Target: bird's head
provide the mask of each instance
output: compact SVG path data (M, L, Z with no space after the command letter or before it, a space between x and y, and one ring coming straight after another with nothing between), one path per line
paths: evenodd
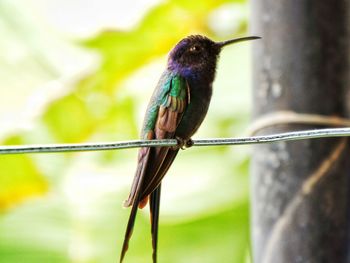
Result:
M212 75L214 78L215 70L216 66L218 57L223 47L237 42L249 40L258 39L259 37L253 36L233 39L221 42L215 42L208 38L204 36L200 35L191 35L181 40L171 51L169 55L168 64L169 69L177 72L185 76L195 74L193 75L199 74Z

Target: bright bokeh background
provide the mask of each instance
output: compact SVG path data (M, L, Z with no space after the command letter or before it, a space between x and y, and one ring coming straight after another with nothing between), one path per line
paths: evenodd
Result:
M111 141L137 139L147 102L165 66L167 53L182 37L196 33L206 34L217 41L247 34L248 14L249 9L246 0L207 0L198 2L183 0L133 0L129 1L97 0L90 1L76 0L0 0L0 144L32 144ZM0 161L0 263L72 262L76 263L117 262L130 209L122 209L122 201L127 197L136 165L137 149L119 151L1 156ZM181 152L163 182L160 227L159 262L174 263L250 262L249 225L248 175L249 153L246 147L196 147ZM225 49L222 53L214 86L214 95L207 118L195 138L243 136L248 123L250 111L250 44L242 43ZM151 247L148 208L140 212L125 262L151 262Z

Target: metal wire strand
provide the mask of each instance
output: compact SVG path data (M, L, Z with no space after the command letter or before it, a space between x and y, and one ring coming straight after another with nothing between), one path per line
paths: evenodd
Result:
M0 146L0 154L13 154L36 153L49 153L70 152L95 151L125 149L143 147L152 147L173 146L177 146L177 140L173 139L168 139L166 140L138 140L117 142L97 143L67 144L56 144L9 146ZM350 128L332 128L328 129L321 129L298 131L274 134L248 137L207 139L201 139L193 140L193 146L209 146L238 145L257 144L278 142L285 141L294 141L308 139L340 137L345 137L350 136Z

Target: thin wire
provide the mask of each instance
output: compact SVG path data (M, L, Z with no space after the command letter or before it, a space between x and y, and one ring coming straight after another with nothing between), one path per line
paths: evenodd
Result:
M173 146L177 146L177 140L173 139L168 139L164 140L138 140L108 143L93 143L71 144L53 144L35 145L13 146L0 146L0 154L13 154L36 153L49 153L70 152L95 151L125 149L144 147L152 147ZM298 131L266 135L247 137L230 138L204 139L193 140L193 146L207 146L238 145L257 144L278 142L285 141L294 141L308 139L340 137L350 136L350 128L331 128L329 129L321 129Z

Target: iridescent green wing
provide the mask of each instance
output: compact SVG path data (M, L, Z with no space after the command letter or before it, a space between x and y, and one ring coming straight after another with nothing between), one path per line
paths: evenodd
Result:
M189 90L185 79L177 75L173 75L170 82L168 92L162 98L158 100L159 105L157 119L153 130L155 139L163 139L174 138L176 129L181 120L189 101ZM169 147L163 147L159 148L155 148L152 155L151 154L149 162L151 167L147 173L145 179L142 189L143 189L143 197L145 197L153 191L159 184L165 173L160 172L169 151Z
M159 82L148 107L142 131L142 138L147 139L150 137L149 132L155 132L157 128L161 128L163 130L167 132L173 132L176 128L178 124L179 120L179 116L183 113L187 104L187 97L188 89L186 80L180 76L169 72L165 72ZM166 112L172 117L176 117L176 119L169 118L165 119L164 117ZM157 127L158 123L161 126ZM162 136L158 137L156 138L162 138Z
M137 211L137 207L142 207L146 205L149 196L144 196L145 191L151 193L157 188L155 192L159 194L151 197L152 236L153 244L153 260L156 261L156 249L157 231L158 225L157 221L159 210L159 198L160 190L159 186L162 179L176 154L177 150L173 150L169 147L153 148L144 147L140 149L138 159L138 165L130 193L129 198L125 201L124 206L132 206L131 213L128 222L120 258L120 262L122 262L128 247L135 221ZM153 95L147 111L142 132L142 138L149 139L154 139L173 138L174 134L189 101L189 91L186 80L176 75L166 72L161 79ZM170 162L167 160L171 158Z
M165 72L160 80L154 93L148 107L141 135L143 139L162 139L173 138L178 125L189 101L189 90L186 80L178 75L172 74L174 73ZM150 151L149 148L141 148L139 152L138 168L136 172L129 197L125 203L126 207L132 205L139 190L150 192L154 190L164 175L161 175L161 178L157 177L157 172L160 168L167 154L169 147L162 147L160 148L152 148ZM144 182L140 183L140 180L143 175L146 169L148 171L145 175Z

